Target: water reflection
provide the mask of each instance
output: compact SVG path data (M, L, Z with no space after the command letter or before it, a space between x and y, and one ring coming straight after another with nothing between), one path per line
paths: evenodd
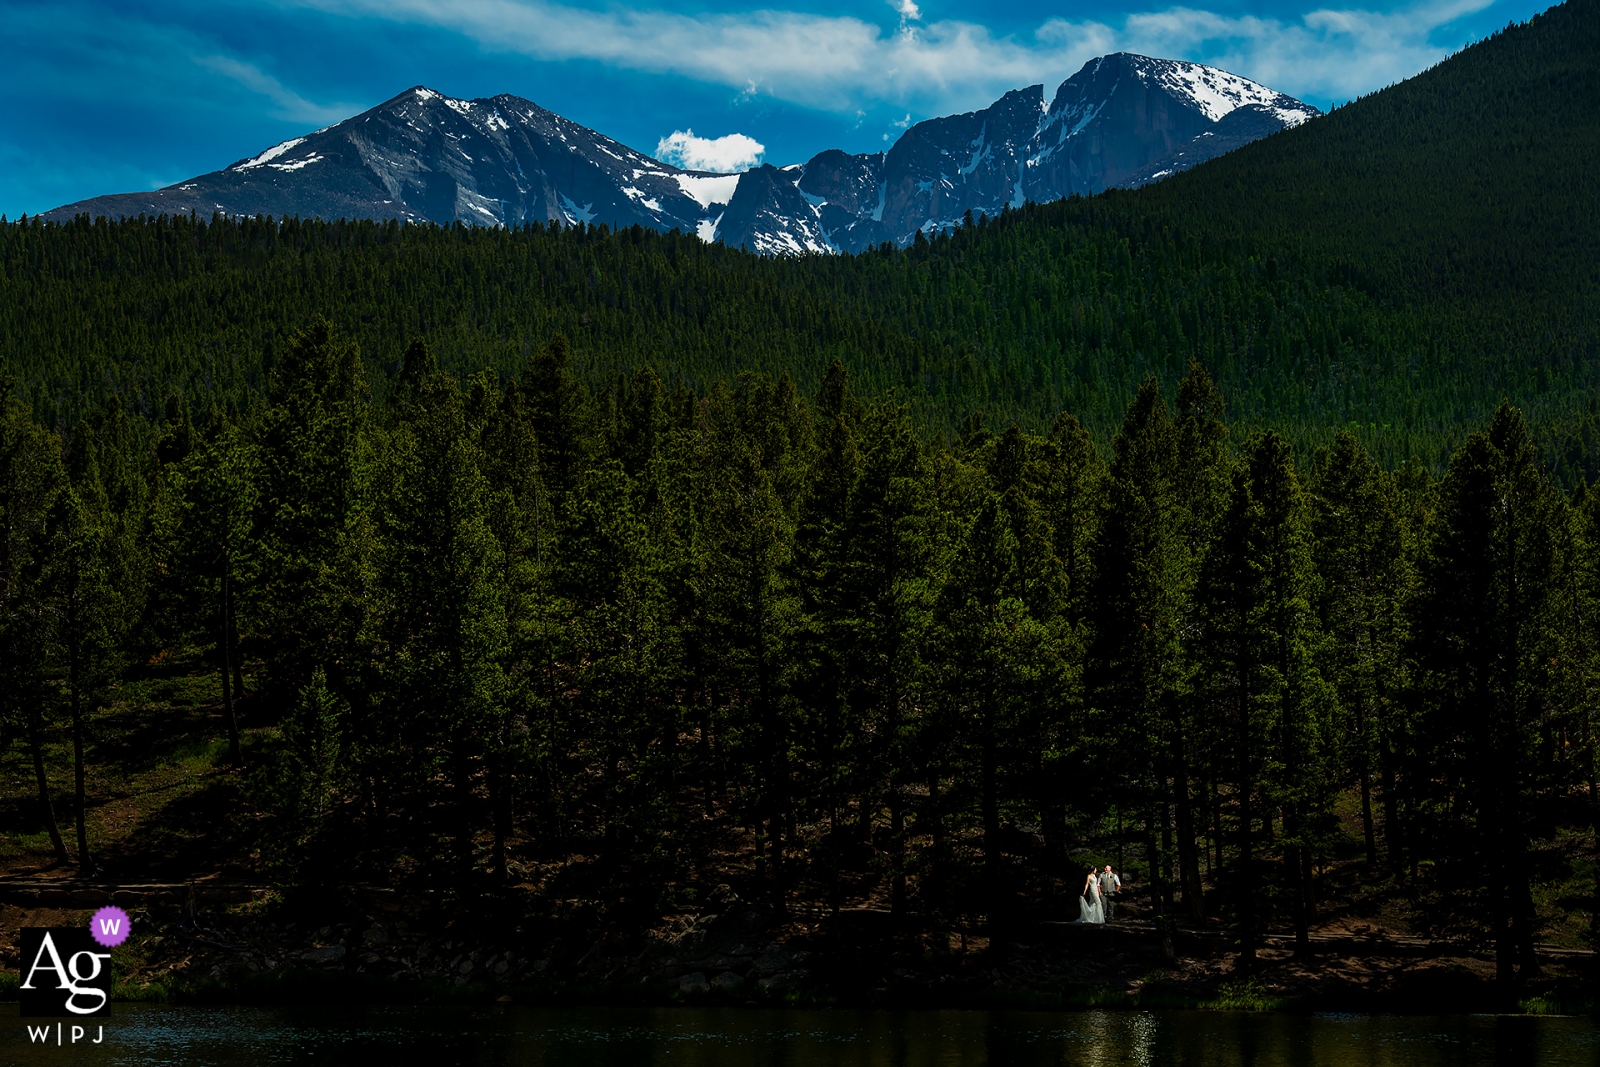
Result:
M0 1006L0 1061L20 1067L75 1065L242 1067L377 1065L381 1067L829 1067L1129 1067L1569 1067L1600 1064L1600 1030L1593 1020L1474 1016L1448 1017L1284 1016L1189 1012L1086 1012L1082 1013L773 1011L739 1009L307 1008L209 1008L118 1005L100 1045L56 1046L53 1023L48 1045L31 1044L15 1005Z

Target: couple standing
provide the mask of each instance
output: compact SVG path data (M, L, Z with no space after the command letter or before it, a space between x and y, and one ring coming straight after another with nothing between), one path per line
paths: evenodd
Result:
M1121 887L1120 878L1108 863L1101 871L1091 867L1087 874L1083 894L1080 898L1080 922L1102 924L1110 921L1114 912L1114 897Z

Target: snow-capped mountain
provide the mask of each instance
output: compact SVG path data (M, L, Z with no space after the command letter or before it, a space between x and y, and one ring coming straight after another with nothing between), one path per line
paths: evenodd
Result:
M1047 106L1040 84L1008 93L986 110L929 120L912 126L886 154L854 156L824 152L805 165L798 188L812 196L825 237L840 250L853 251L886 239L904 245L917 234L957 225L965 213L996 214L1005 206L1147 184L1321 113L1316 108L1237 75L1198 64L1119 53L1092 60L1060 86Z
M639 224L660 229L680 228L708 236L739 181L739 176L685 171L651 158L521 98L507 95L467 102L418 86L368 111L304 137L292 139L221 170L152 192L109 195L55 209L46 218L69 218L78 213L115 216L168 213L319 216L510 225L526 222L605 222L613 226Z
M859 250L887 241L907 245L916 235L958 225L965 214L998 214L1004 206L1147 184L1321 113L1314 107L1218 68L1120 53L1092 60L1060 86L1047 105L1041 84L1009 92L985 110L927 120L910 127L886 153L821 152L803 165L721 174L680 170L513 95L458 101L420 85L367 112L200 177L156 191L99 197L55 209L45 218L173 213L342 217L510 225L531 221L676 228L763 254L788 255Z

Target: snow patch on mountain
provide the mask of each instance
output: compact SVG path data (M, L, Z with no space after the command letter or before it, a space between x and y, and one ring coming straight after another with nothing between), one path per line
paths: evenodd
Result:
M580 222L587 223L595 218L592 202L579 207L570 197L563 193L557 195L563 211L569 224L575 225Z
M181 213L387 219L440 223L640 226L681 232L770 255L808 255L909 243L917 233L936 234L1025 203L1149 183L1319 114L1318 110L1236 74L1198 64L1119 53L1089 61L1047 100L1042 84L1008 92L987 109L917 122L888 151L853 155L833 149L783 168L761 163L765 147L741 133L706 139L685 128L661 139L655 159L514 95L463 101L419 85L349 120L275 145L228 168L163 189L102 197L58 208L45 217Z
M679 173L672 176L683 193L705 208L709 208L714 204L725 204L730 201L736 190L739 180L739 174L713 175Z
M1218 68L1180 61L1146 59L1141 76L1149 76L1170 90L1191 99L1211 121L1216 122L1239 107L1257 105L1270 109L1287 125L1296 125L1315 115L1317 111L1268 87Z
M298 170L326 158L314 152L302 159L283 163L273 162L266 165L273 169L286 172Z
M236 171L246 171L266 164L305 142L305 137L291 139L276 145L255 157L235 165L232 169Z

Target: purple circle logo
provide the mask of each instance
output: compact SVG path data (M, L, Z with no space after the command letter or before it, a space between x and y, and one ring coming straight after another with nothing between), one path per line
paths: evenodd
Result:
M112 948L124 942L129 936L131 921L126 912L115 906L107 906L98 910L90 920L90 929L93 939L103 947Z

